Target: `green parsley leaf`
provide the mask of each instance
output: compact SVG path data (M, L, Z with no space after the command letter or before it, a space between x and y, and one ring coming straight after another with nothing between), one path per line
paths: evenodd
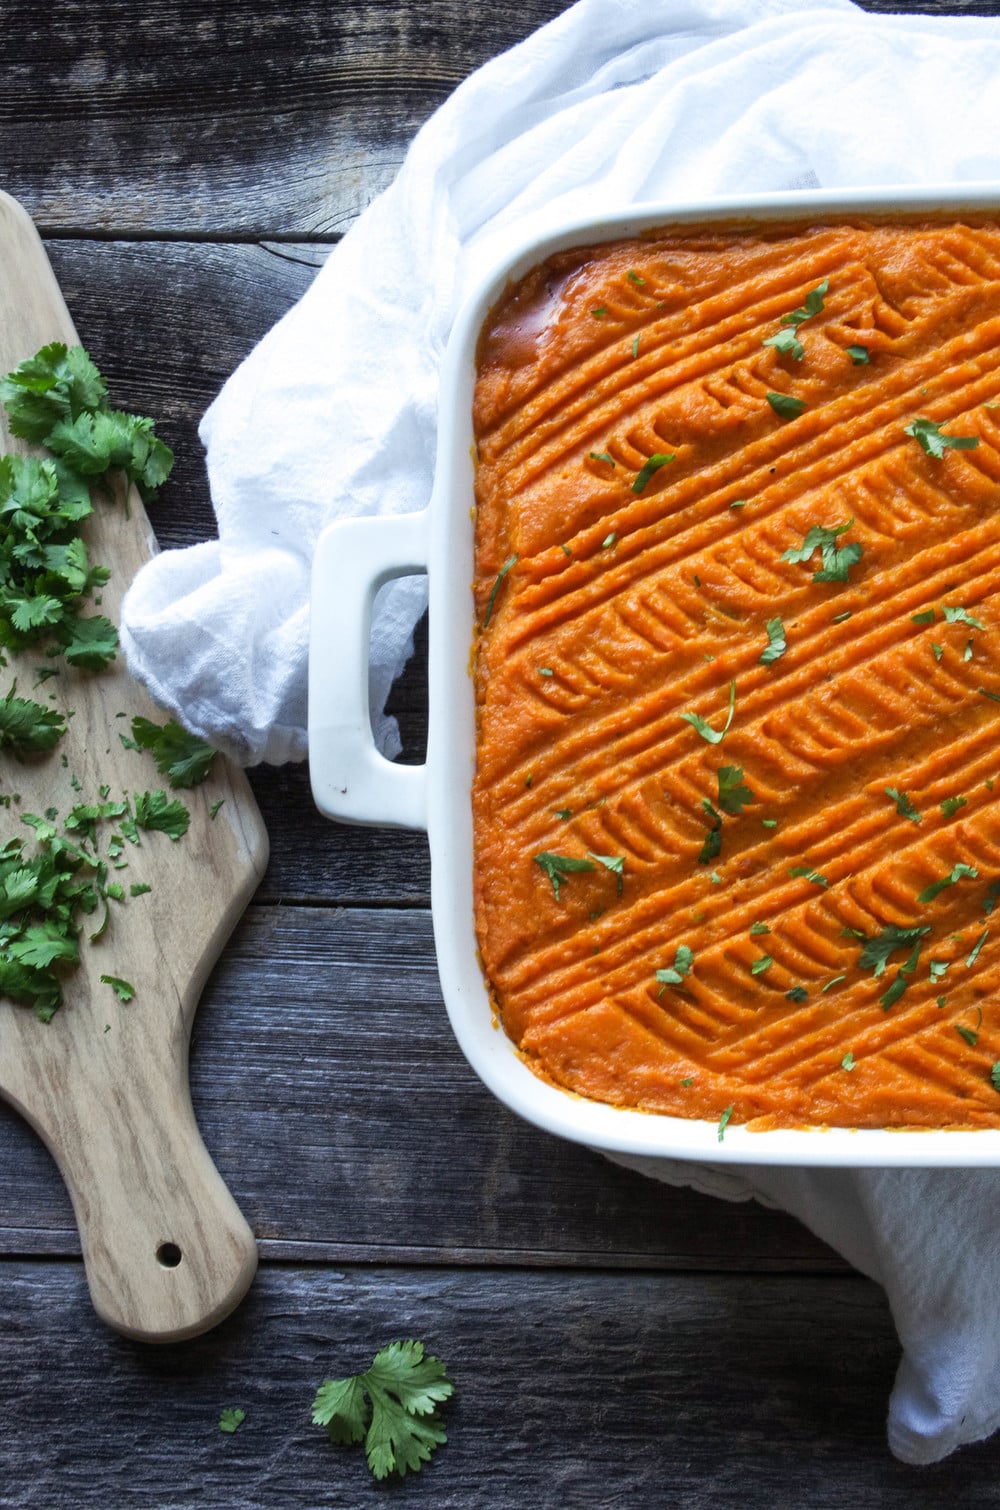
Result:
M963 878L976 879L978 875L977 868L960 863L955 865L949 875L932 883L919 894L917 900L921 905L931 902L945 889L955 884Z
M758 660L765 665L771 665L778 659L785 654L787 647L783 623L780 617L775 617L767 621L766 628L769 643L761 653Z
M774 412L781 418L792 419L802 414L808 407L804 401L789 395L775 392L769 392L764 396Z
M859 957L859 966L864 969L872 968L875 976L881 976L892 953L899 949L906 948L912 949L930 930L930 925L901 928L893 924L887 924L875 938L864 938L864 946Z
M965 962L966 967L971 967L976 961L989 933L989 929L987 927L980 935Z
M794 878L804 878L813 883L824 888L829 885L828 878L820 872L807 866L793 866L788 868L788 874Z
M131 983L116 976L108 974L102 974L100 978L102 983L109 984L120 1001L127 1003L135 998L135 988Z
M555 900L560 901L560 885L570 874L584 872L593 872L596 868L592 860L561 855L553 852L546 851L535 855L534 860L547 875L551 883Z
M703 718L698 714L690 712L683 712L679 716L691 724L702 738L706 740L709 744L716 745L720 743L731 725L734 712L736 684L734 680L730 684L728 714L722 730L718 732Z
M158 772L167 777L169 785L175 789L191 788L203 782L210 773L216 752L207 742L190 732L172 718L162 727L143 717L137 716L132 719L131 732L137 748L153 753Z
M644 464L633 483L631 489L634 494L641 494L652 477L661 467L675 460L674 454L668 453L654 453Z
M913 805L907 793L901 792L893 787L884 789L886 795L895 803L898 814L916 823L920 823L922 819L921 815Z
M224 1433L232 1434L236 1432L246 1418L246 1411L236 1406L235 1408L224 1408L221 1413L219 1421L219 1429Z
M910 424L904 427L905 433L916 439L925 453L934 458L942 458L946 448L961 449L972 449L978 446L980 440L975 436L956 437L944 434L938 424L925 418L915 418Z
M169 800L163 790L134 794L135 823L141 829L164 832L175 842L188 830L190 822L190 812L179 799Z
M983 629L987 627L982 621L969 614L964 607L955 605L942 605L942 612L946 622L963 624L978 629Z
M604 856L588 850L591 858L610 871L616 876L618 895L622 894L623 888L624 856Z
M781 324L786 325L797 326L821 312L824 306L824 299L829 287L829 279L824 279L821 283L807 293L803 306L792 312L781 317Z
M418 1471L447 1437L436 1408L452 1396L454 1387L441 1360L425 1352L421 1341L396 1341L376 1354L369 1369L358 1375L323 1382L313 1402L313 1424L326 1427L332 1441L344 1446L364 1440L368 1465L375 1479L384 1479L393 1471L403 1478L408 1470Z
M744 805L752 803L756 800L754 794L743 782L744 768L737 766L722 766L717 769L717 778L719 791L718 802L723 811L731 815L740 815Z
M487 603L482 626L485 629L490 621L497 595L503 580L509 571L517 563L518 557L515 553L502 566L495 581Z
M702 807L709 814L710 826L697 860L699 865L707 865L721 853L721 817L707 798L702 798Z
M769 337L763 339L760 344L774 348L781 355L787 355L796 360L800 360L804 357L805 348L798 338L793 328L788 327Z
M818 548L821 555L822 567L813 574L813 582L848 582L849 567L860 561L864 548L856 542L842 547L836 545L837 538L853 527L853 518L843 524L835 526L813 526L808 532L800 548L790 548L783 553L781 560L796 563L807 562Z
M686 945L679 945L675 953L674 961L672 966L660 969L655 972L655 980L661 984L661 989L667 986L682 986L685 978L690 974L694 961L693 951Z

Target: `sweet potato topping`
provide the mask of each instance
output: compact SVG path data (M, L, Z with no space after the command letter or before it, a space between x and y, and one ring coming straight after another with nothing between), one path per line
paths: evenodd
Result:
M539 1076L591 1099L677 1115L771 1126L1000 1127L1000 767L1000 226L978 219L685 230L556 255L508 290L481 332L475 400L478 768L473 789L477 928L483 964L501 1024Z

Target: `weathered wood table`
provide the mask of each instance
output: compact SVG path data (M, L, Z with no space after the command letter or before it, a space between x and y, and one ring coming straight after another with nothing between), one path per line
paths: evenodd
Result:
M1000 1445L985 1443L927 1471L906 1470L887 1454L883 1421L899 1349L883 1295L786 1216L653 1185L519 1123L480 1087L450 1037L437 982L428 908L429 866L422 836L328 826L315 813L302 767L252 773L273 846L269 872L207 986L194 1030L192 1093L208 1146L259 1239L261 1272L234 1316L203 1338L159 1350L127 1341L100 1324L89 1303L69 1201L44 1149L13 1113L0 1105L0 1505L6 1507L361 1506L385 1503L494 1510L631 1505L703 1507L995 1505ZM163 547L206 539L214 529L195 425L229 371L307 286L330 246L392 175L418 125L470 70L564 8L557 0L470 7L443 0L321 3L317 0L166 0L149 8L127 0L7 0L0 82L0 184L35 217L78 329L123 404L155 415L179 462L152 515ZM359 1450L340 1452L309 1422L311 1400L322 1378L357 1371L391 1338L423 1338L458 1382L447 1416L449 1443L424 1472L386 1490L370 1479ZM411 758L419 758L424 714L420 652L392 696ZM247 1411L235 1436L217 1428L224 1406ZM995 3L912 7L943 12L1000 12Z

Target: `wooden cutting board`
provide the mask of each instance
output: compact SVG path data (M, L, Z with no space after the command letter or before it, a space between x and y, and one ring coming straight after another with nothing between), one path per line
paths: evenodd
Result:
M105 935L90 945L83 918L80 965L65 978L65 1004L46 1025L30 1009L0 998L0 1093L30 1121L52 1152L72 1196L93 1303L104 1321L133 1338L168 1342L205 1331L232 1311L253 1280L257 1258L253 1235L204 1148L192 1113L187 1070L189 1034L202 985L267 865L267 835L245 777L218 757L206 783L177 794L191 810L190 830L177 842L160 833L142 833L141 847L125 846L128 868L108 875L124 885L127 901L110 903L111 923ZM21 797L0 811L0 844L17 835L34 848L34 835L19 816L97 800L105 784L112 798L167 787L150 754L127 750L119 738L136 714L166 722L127 672L121 654L108 671L94 674L74 670L39 653L12 657L0 673L0 697L17 676L18 694L74 714L54 752L22 763L0 753L0 797ZM0 373L7 373L47 342L78 339L38 236L24 209L0 193ZM98 611L117 623L121 599L137 569L157 550L147 515L134 488L125 507L101 503L84 528L92 561L112 569ZM135 999L123 1004L100 975L121 977L135 986ZM0 410L0 454L28 447L8 434ZM60 674L36 686L39 664L59 664ZM152 891L130 898L131 883L148 883Z

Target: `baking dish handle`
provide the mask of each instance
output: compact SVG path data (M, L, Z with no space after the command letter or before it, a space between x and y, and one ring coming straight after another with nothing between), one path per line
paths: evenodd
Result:
M370 631L373 602L380 586L397 577L427 572L427 512L413 514L345 519L329 524L319 536L312 571L308 704L308 736L310 777L314 801L324 815L344 822L426 828L425 765L396 765L376 749L370 718L368 696Z

